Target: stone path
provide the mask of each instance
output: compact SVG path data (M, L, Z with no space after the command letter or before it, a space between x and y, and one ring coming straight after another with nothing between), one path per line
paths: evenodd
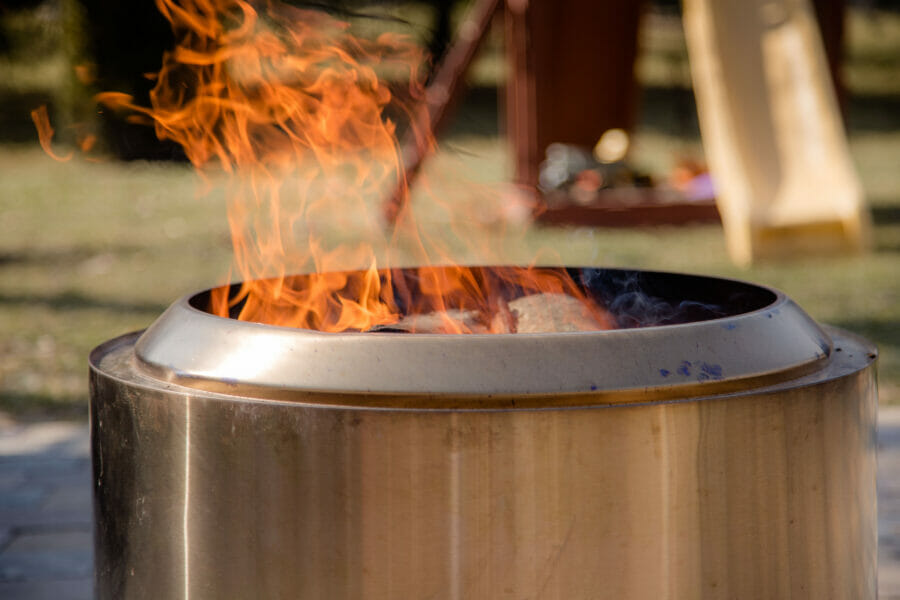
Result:
M27 424L0 423L0 598L24 600L86 600L92 598L92 512L90 492L90 463L87 425L59 422ZM879 428L879 599L900 600L900 407L881 409Z
M880 408L879 415L878 495L879 521L879 599L900 600L900 407Z
M46 599L87 600L93 597L93 575L91 473L87 425L61 422L0 425L0 598L31 600Z

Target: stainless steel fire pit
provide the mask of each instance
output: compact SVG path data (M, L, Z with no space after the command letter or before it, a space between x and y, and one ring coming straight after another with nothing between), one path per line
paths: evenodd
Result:
M635 307L645 301L667 308L654 317L656 325L590 332L489 335L374 333L329 334L245 322L208 314L204 292L178 301L144 333L125 335L98 347L91 356L91 411L95 493L97 594L101 598L560 598L876 598L875 400L874 347L850 333L817 325L783 293L736 281L661 273L573 268L572 275L624 325L641 324Z

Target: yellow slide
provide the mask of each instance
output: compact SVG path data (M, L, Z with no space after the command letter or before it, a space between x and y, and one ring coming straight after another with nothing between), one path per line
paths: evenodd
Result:
M741 265L762 258L783 258L799 254L860 250L867 245L869 217L849 152L815 17L808 0L684 0L684 23L705 152L716 187L717 199L731 257Z

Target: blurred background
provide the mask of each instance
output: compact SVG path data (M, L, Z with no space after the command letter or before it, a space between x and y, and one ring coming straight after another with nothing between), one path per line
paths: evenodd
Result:
M99 112L91 96L101 90L128 91L144 104L152 84L143 74L159 70L161 53L172 46L172 34L151 0L1 0L0 9L0 411L16 418L83 417L87 411L87 355L94 346L112 337L148 326L176 297L222 283L228 272L231 253L222 191L213 183L208 193L198 194L199 180L176 147L157 141L151 130ZM434 183L428 191L458 205L489 235L519 231L502 255L509 262L527 261L536 254L551 262L671 270L736 277L782 289L818 320L863 334L877 343L881 352L879 371L882 403L900 402L900 1L857 0L841 6L841 36L840 61L832 67L841 80L840 98L852 156L873 218L871 251L861 255L791 257L740 269L729 259L719 223L617 227L582 224L524 226L505 188L516 167L502 106L511 72L504 49L504 27L494 22L465 77L466 91L440 134L441 149L425 163L424 172ZM705 163L679 6L677 2L658 0L644 4L637 36L629 171L665 186L688 166L701 172ZM387 28L410 35L440 55L472 2L367 3L324 6L372 29ZM77 154L68 162L55 162L40 149L30 111L46 104L62 154L89 130L100 134L90 157ZM618 83L584 69L583 78L599 77L597 87L614 97ZM447 183L458 175L475 183L476 194Z

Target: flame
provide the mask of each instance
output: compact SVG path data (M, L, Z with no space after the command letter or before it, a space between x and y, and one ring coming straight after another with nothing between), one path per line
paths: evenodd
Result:
M399 35L383 34L372 40L351 35L349 25L319 12L299 9L274 1L253 3L242 0L157 0L157 5L175 32L176 48L164 55L148 107L139 106L126 94L107 92L97 97L107 107L128 112L131 120L154 125L158 137L179 143L194 166L203 173L221 170L229 175L228 216L235 254L235 269L243 282L237 289L220 288L212 292L210 309L216 314L265 323L329 331L361 331L399 321L404 315L455 310L477 311L484 316L476 328L446 316L445 332L503 331L503 327L490 322L489 316L503 310L510 293L560 292L584 299L582 289L561 269L510 267L489 271L460 266L431 266L435 249L420 236L407 202L401 202L397 225L389 239L330 246L326 223L361 220L369 231L381 231L379 200L395 189L408 193L397 131L401 122L418 144L433 145L424 111L424 55L419 47ZM417 253L421 265L412 284L390 265L379 267L374 243L396 244L400 238ZM598 323L610 323L596 308Z
M96 80L96 66L92 63L82 63L74 65L73 69L76 77L79 82L86 85L93 84Z
M41 106L36 109L32 110L30 114L38 133L40 144L45 153L54 159L61 162L69 161L72 158L73 152L61 157L52 150L51 142L55 132L50 123L48 113L46 106Z

